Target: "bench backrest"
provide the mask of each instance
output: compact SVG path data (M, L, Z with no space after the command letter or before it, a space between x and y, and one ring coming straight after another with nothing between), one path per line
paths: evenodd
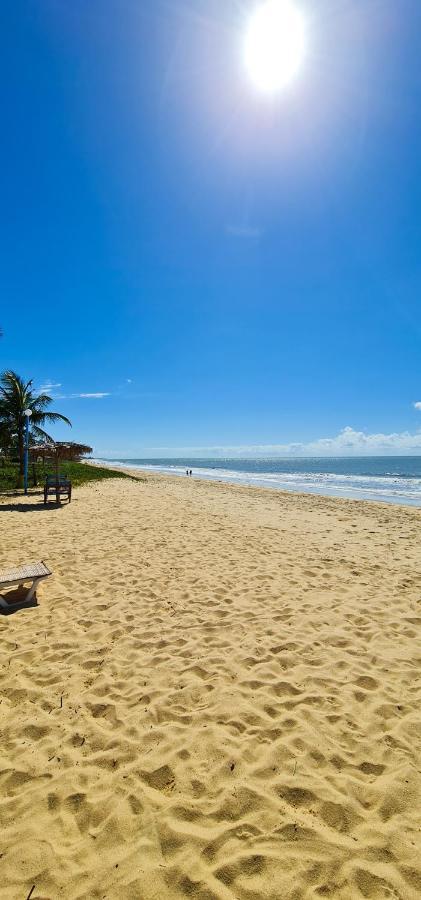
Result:
M71 480L66 477L68 476L58 475L60 476L50 475L46 475L46 484L49 486L58 484L63 485L69 485Z

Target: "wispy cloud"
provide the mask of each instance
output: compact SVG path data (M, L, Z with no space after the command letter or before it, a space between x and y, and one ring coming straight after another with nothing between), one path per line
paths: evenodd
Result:
M418 402L414 402L414 405L413 403L414 408L421 411L421 401L416 401Z
M111 396L111 392L83 392L66 394L52 389L60 388L61 384L51 384L49 383L41 386L40 391L49 393L51 397L55 400L82 399L102 399Z
M392 455L402 453L407 454L412 452L417 453L421 451L421 431L416 433L405 432L381 433L369 433L356 430L350 426L346 426L336 435L332 437L319 438L309 442L292 442L281 444L273 444L200 447L169 447L145 448L145 452L163 453L175 456L179 454L195 454L203 456L234 456L238 457L261 456L297 456L301 457L310 456L321 457L371 455Z
M258 239L261 235L261 230L257 227L255 227L243 224L228 224L225 229L227 234L233 237L245 239Z
M132 384L132 380L131 378L127 378L126 381L127 384Z
M40 387L40 391L43 392L49 392L62 386L61 383L55 383L49 380L46 380Z
M75 399L75 398L92 399L101 399L110 396L112 392L89 392L85 393L70 394L70 398Z

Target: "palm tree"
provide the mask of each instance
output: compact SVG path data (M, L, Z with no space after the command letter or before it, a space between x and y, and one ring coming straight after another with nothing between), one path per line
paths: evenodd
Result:
M19 375L12 371L5 371L0 378L0 421L3 425L3 429L16 436L19 458L19 486L23 483L24 465L24 454L25 410L30 409L32 414L30 419L31 433L34 438L52 441L51 437L42 427L45 423L63 421L71 426L70 420L60 413L48 411L47 407L52 403L52 398L44 393L36 395L32 388L32 379L26 383Z

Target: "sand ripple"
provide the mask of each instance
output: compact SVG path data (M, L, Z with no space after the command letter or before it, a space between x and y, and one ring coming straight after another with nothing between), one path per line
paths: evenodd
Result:
M1 511L1 566L44 558L55 574L40 591L40 607L0 618L2 752L0 774L1 873L0 898L23 900L35 884L31 900L92 898L158 900L191 896L200 900L297 900L321 897L417 900L421 895L420 786L421 741L419 668L420 664L421 511L152 477L145 483L112 481L79 489L70 507L38 509L34 497L27 512Z

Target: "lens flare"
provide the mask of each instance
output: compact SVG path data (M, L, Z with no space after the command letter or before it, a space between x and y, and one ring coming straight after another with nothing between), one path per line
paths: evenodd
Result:
M268 0L253 12L246 31L244 50L245 63L251 79L260 91L275 92L289 83L297 73L303 60L305 48L305 29L303 16L290 0Z

